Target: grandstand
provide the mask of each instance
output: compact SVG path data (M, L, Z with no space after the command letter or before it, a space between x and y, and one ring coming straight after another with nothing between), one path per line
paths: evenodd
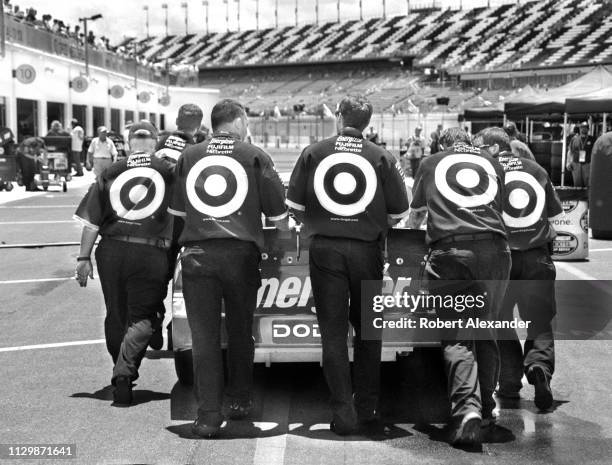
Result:
M223 95L241 98L255 114L272 113L276 107L283 113L292 113L293 106L303 104L309 113L321 113L321 104L333 105L339 95L349 90L376 95L376 112L446 111L436 103L436 97L443 96L449 98L448 110L461 112L467 105L478 106L495 105L521 83L505 81L496 90L474 87L461 80L461 76L476 72L514 72L528 69L532 75L540 70L565 67L561 74L571 74L567 66L591 66L612 61L612 6L609 0L540 0L505 4L494 7L457 10L434 8L416 10L405 16L304 25L293 27L208 34L176 35L126 41L121 47L137 47L147 62L196 67L200 70L200 85L220 88ZM441 90L435 80L428 79L427 70L447 81L447 88Z

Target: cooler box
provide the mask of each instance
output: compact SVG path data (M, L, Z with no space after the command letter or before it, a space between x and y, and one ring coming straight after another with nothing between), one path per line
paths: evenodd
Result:
M561 187L557 187L556 191L562 203L565 217L560 219L555 220L552 224L557 232L557 235L553 242L553 254L552 258L555 260L584 260L588 259L588 190L585 188Z

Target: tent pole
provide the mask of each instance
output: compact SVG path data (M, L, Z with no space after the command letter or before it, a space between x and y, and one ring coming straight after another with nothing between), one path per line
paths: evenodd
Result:
M525 133L526 131L526 136L528 143L531 143L530 125L530 121L529 117L526 117L526 126Z
M602 120L603 118L602 129L602 135L606 133L607 125L607 113L604 112L603 115Z
M564 113L563 136L562 142L561 169L561 186L564 187L564 180L566 167L567 149L567 129L568 117L567 113Z
M503 115L503 126L505 127L507 123L507 116L505 112Z

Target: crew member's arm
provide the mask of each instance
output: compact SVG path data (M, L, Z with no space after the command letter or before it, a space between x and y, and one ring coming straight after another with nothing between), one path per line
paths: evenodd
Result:
M289 217L285 201L284 187L271 159L267 154L263 153L261 157L262 164L262 168L260 172L261 176L259 186L260 204L262 207L262 211L266 216L274 225L278 230L287 231L290 229L288 221Z
M572 163L575 155L577 155L579 150L579 146L576 141L576 137L575 137L571 139L568 150L567 154L566 165L566 169L570 171L573 169Z
M426 166L427 159L422 162L421 169L418 169L412 192L413 198L410 207L410 211L406 226L411 229L420 229L427 215L428 208L427 204L425 188L425 183L423 178Z
M83 224L83 228L81 236L80 251L75 272L75 278L79 283L81 287L86 287L88 278L93 278L93 268L90 257L99 231L99 226L102 222L101 185L101 179L92 185L79 205L75 213L74 218Z
M95 137L91 142L88 149L87 154L86 162L88 166L92 166L93 162L93 156L97 139Z
M554 222L555 224L556 220L563 219L565 215L562 205L557 193L554 188L549 178L546 187L546 200L547 216L551 227L555 232Z
M292 172L288 189L286 203L292 214L299 223L304 223L306 207L306 193L308 174L306 158L306 148L300 156Z
M185 219L186 215L186 209L185 176L183 165L184 165L184 156L180 156L174 172L174 181L172 187L172 194L169 206L168 207L168 212L173 215Z
M391 154L388 154L383 160L382 168L383 174L382 185L387 211L387 219L389 226L393 226L407 216L409 212L408 196L404 182L402 172L402 168Z

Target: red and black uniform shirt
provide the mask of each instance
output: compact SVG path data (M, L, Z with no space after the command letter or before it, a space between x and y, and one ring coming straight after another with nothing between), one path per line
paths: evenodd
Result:
M88 227L97 231L102 235L122 235L156 239L171 239L173 218L167 212L173 182L172 169L170 164L147 153L134 153L125 159L114 163L104 171L92 185L78 207L74 217Z
M504 210L503 217L507 232L509 245L512 250L524 251L542 246L553 240L556 234L548 220L564 212L560 200L545 170L533 160L520 158L508 152L504 152L499 155L498 159L505 172Z
M506 238L506 233L502 217L504 182L504 172L499 162L489 155L472 146L465 144L456 144L451 149L437 153L423 159L414 183L411 207L414 211L428 211L426 240L430 244L448 237L463 234L496 233Z
M388 229L388 218L398 220L408 215L409 208L407 194L400 168L395 158L383 148L363 138L362 134L355 129L345 128L340 135L329 138L304 149L295 166L291 176L287 199L287 205L294 210L303 212L308 235L319 235L371 241L379 240L385 236Z
M158 142L155 155L160 158L165 158L170 160L176 162L183 151L189 146L194 144L193 137L181 131L176 131L171 134L163 137Z
M261 149L253 145L240 141L228 134L218 133L210 140L187 148L180 157L176 169L177 180L169 212L175 215L184 217L185 226L179 240L181 245L217 238L233 238L245 241L255 242L261 249L264 245L261 213L273 221L283 220L287 215L283 185L269 155Z

